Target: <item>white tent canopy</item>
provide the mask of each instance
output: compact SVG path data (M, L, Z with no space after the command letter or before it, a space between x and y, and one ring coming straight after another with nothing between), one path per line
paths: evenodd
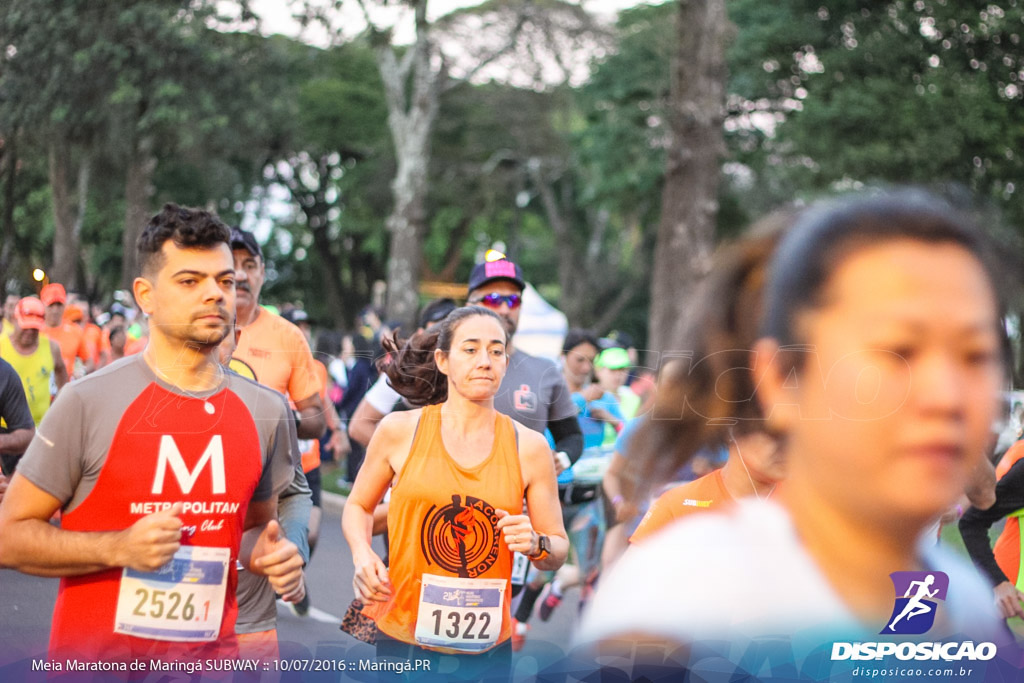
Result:
M518 329L514 338L514 347L535 356L556 360L561 352L561 347L568 329L567 316L543 299L533 286L527 283L523 293L523 300Z

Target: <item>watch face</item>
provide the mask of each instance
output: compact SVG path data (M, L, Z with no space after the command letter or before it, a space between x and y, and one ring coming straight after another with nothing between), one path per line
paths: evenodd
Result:
M545 535L540 535L538 542L539 550L542 552L549 552L549 538Z

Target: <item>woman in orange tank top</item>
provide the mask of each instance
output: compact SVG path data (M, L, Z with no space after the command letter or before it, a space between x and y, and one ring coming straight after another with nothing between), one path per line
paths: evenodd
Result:
M568 547L559 506L553 459L545 438L495 411L494 400L507 367L507 331L496 314L480 307L466 307L452 312L433 332L417 334L403 345L388 339L384 344L393 360L383 368L394 388L421 409L390 414L381 422L368 447L365 460L345 506L342 527L353 554L355 591L378 626L377 651L379 661L394 663L392 672L419 665L409 675L437 675L442 656L459 658L455 675L457 680L508 680L511 668L511 579L514 551L526 555L539 570L555 570L564 562ZM373 510L391 485L389 514L390 570L370 547Z

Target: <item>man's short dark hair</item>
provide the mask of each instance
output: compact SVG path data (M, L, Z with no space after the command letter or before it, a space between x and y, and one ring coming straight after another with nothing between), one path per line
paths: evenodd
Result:
M160 213L152 217L137 241L137 248L139 264L143 273L155 273L163 264L162 247L166 241L172 240L177 247L184 249L210 249L221 243L230 245L230 230L215 214L199 209L181 207L173 203L166 203Z

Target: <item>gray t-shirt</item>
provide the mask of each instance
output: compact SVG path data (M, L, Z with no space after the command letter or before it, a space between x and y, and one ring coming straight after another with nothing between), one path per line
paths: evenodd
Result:
M510 357L507 371L494 401L495 408L500 412L518 421L527 427L543 434L550 422L577 416L577 410L561 372L553 361L532 356L518 349Z
M93 374L65 386L43 420L17 470L38 487L60 500L65 513L72 511L89 496L99 477L118 431L158 431L171 423L182 435L198 432L198 425L173 422L177 407L163 400L152 405L133 405L152 384L184 399L205 399L212 407L216 396L227 390L241 399L258 433L262 470L252 501L263 501L283 491L291 482L299 458L293 418L284 397L277 392L230 372L226 373L220 386L210 391L185 393L157 377L139 353L116 362ZM229 414L215 416L225 434L230 433L233 421L243 416ZM230 457L230 439L225 441L225 456ZM142 420L125 419L139 414ZM173 462L169 468L174 473Z

